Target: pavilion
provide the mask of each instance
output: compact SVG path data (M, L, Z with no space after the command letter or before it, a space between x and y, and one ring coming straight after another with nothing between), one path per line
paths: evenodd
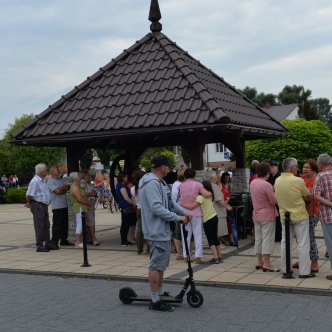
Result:
M162 33L161 17L158 0L151 0L149 19L151 24L149 33L83 82L46 109L27 124L13 134L13 143L20 145L66 147L68 172L78 170L80 157L90 148L113 148L125 150L126 168L134 164L146 148L154 147L182 145L191 153L192 168L203 169L203 151L206 143L222 142L235 154L237 167L241 168L245 167L245 157L244 144L246 140L281 137L287 129L265 111L240 93L231 85L197 60Z

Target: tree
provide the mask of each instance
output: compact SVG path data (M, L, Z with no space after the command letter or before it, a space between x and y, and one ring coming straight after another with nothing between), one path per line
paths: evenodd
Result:
M239 89L239 93L240 92L243 94L249 99L253 101L255 101L256 100L257 92L256 88L252 88L248 86L247 86L242 90Z
M298 116L309 121L312 120L319 120L319 115L314 105L310 102L311 93L312 93L310 89L305 90L303 86L299 86L295 85L292 86L286 85L283 89L279 94L278 97L280 101L283 105L293 104L294 103L298 105L299 109Z
M55 164L57 164L64 161L66 155L64 148L19 146L11 144L12 140L11 134L15 131L34 118L34 114L23 114L20 118L16 118L14 124L10 124L6 132L4 137L0 142L0 174L16 174L19 178L21 183L27 183L34 174L34 166L38 163L44 163L49 166Z
M281 161L288 157L295 157L301 165L306 159L316 159L318 155L325 152L330 153L332 152L332 134L328 127L319 120L310 121L306 121L303 119L299 119L295 120L283 120L282 122L288 129L287 137L276 139L266 139L246 142L246 157L249 162L252 160L257 159L261 161L271 159Z
M263 107L268 106L276 106L277 104L277 96L271 93L266 94L264 93L259 93L256 98L256 102L259 106Z
M318 98L314 99L310 102L313 104L317 111L319 116L319 119L323 122L327 124L332 124L332 116L331 105L329 99L325 98Z
M256 88L246 86L243 90L237 90L255 103L262 107L269 105L271 106L282 105L297 104L299 108L299 112L298 113L299 117L303 118L309 121L318 119L332 127L332 111L329 99L323 98L311 99L311 90L307 89L300 85L286 85L278 95L275 95L271 93L267 93L262 92L258 94Z
M285 105L294 104L299 104L303 101L301 95L302 94L304 90L303 86L298 86L294 85L292 86L286 85L278 95L278 98L281 103L281 104ZM311 91L307 90L308 93L309 91L309 96L311 95Z
M262 93L257 94L257 92L256 88L252 88L247 86L242 90L238 90L239 92L243 94L249 99L258 105L262 107L267 106L265 105L273 106L277 105L277 96L271 93L266 94L262 92Z
M170 168L174 168L176 164L175 158L173 152L164 147L162 148L156 148L148 149L141 157L139 162L146 170L150 170L151 168L151 159L158 155L162 155L166 157L167 157L170 162L171 163Z
M114 160L117 157L125 152L124 150L120 149L115 149L99 148L95 149L95 150L97 153L101 163L102 163L105 169L109 169L110 167L110 161Z
M109 167L111 159L111 150L106 148L103 149L99 148L94 150L97 152L95 153L97 153L101 163L103 164L105 169L109 169Z

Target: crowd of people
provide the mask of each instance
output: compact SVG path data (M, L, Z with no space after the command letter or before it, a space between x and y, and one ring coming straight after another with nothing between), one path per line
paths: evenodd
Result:
M74 246L77 248L82 248L82 212L85 212L85 218L89 236L90 244L98 246L100 242L96 239L95 230L95 218L94 201L97 194L95 188L91 184L91 179L89 173L83 173L73 172L69 175L71 186L63 177L57 165L50 167L50 174L48 177L48 170L46 165L41 163L35 166L35 175L30 182L28 188L26 195L26 207L29 208L33 216L36 241L36 252L48 252L51 250L58 250L62 246ZM71 204L71 210L74 214L76 223L75 236L75 243L68 241L68 200ZM52 227L50 235L50 224L48 206L51 205L52 211ZM69 201L66 193L69 193L70 200Z
M264 162L253 161L251 169L252 173L250 187L253 209L253 217L255 228L255 252L257 259L256 269L262 269L266 272L278 272L279 268L272 266L270 258L274 251L275 235L278 216L281 221L281 271L286 274L286 252L285 213L290 213L290 248L295 237L298 251L298 260L292 264L292 269L299 269L299 278L312 278L320 271L318 262L319 256L315 235L315 227L320 220L322 226L325 244L327 249L326 257L332 250L332 234L331 230L332 220L332 160L330 155L323 153L315 160L306 160L303 164L302 171L299 173L298 162L295 158L286 158L282 163L282 173L275 172L272 184L271 181L271 164ZM332 280L332 275L328 275L327 279Z
M11 175L7 177L5 174L1 177L1 186L4 188L19 187L19 180L17 176L18 175Z
M286 158L282 163L282 172L279 173L277 161L262 162L254 161L250 181L250 190L253 209L252 216L254 224L255 251L257 259L255 269L261 269L265 272L280 272L279 268L272 265L270 258L274 251L274 243L281 240L281 271L286 274L285 223L285 212L290 214L290 234L291 242L296 238L298 250L298 261L292 265L293 269L299 268L299 278L313 278L319 269L318 262L318 252L315 237L315 226L321 220L327 253L332 251L332 158L327 154L321 154L317 160L308 160L304 162L301 177L298 176L298 161L294 158ZM202 223L213 257L209 262L216 265L222 262L221 252L222 246L218 232L218 226L219 222L217 213L212 202L216 200L213 188L215 174L211 173L210 181L199 182L195 180L195 171L191 169L181 170L171 192L169 187L163 180L169 170L169 163L166 158L160 157L152 160L152 172L143 176L139 184L142 215L143 235L149 240L150 252L149 278L151 293L150 309L166 311L172 310L171 306L162 300L165 293L162 285L164 272L168 265L170 254L170 241L172 234L177 242L177 259L181 259L178 235L176 231L180 223L186 224L187 231L187 239L182 232L182 243L187 240L190 249L191 236L193 233L195 245L195 263L202 263ZM225 189L221 179L221 185L216 191L223 193L223 208L231 211L232 208L227 206L228 193ZM276 236L278 220L281 232ZM327 275L327 279L332 281L332 275ZM183 252L183 258L188 253Z
M177 173L177 179L172 185L163 180L169 172L169 160L162 155L151 160L151 172L136 170L131 174L119 173L116 182L116 197L121 213L120 237L122 246L137 246L137 254L150 253L149 278L151 293L150 309L169 310L169 306L160 299L164 292L162 287L163 275L169 261L171 249L171 240L173 240L176 252L176 260L188 261L185 241L194 253L193 260L196 264L219 264L223 262L222 251L226 245L234 245L234 239L227 220L233 209L229 204L231 184L230 174L226 172L220 173L210 170L206 172L207 178L201 183L195 179L195 169L181 167ZM250 170L250 191L255 244L254 249L257 259L255 268L267 272L286 272L285 225L285 212L290 214L290 236L291 242L296 238L299 259L292 264L292 269L299 269L299 278L312 278L319 270L319 257L315 235L315 226L321 221L327 253L332 252L332 160L328 154L321 154L318 159L305 161L300 173L296 158L286 158L281 165L282 172L279 172L279 163L274 160L263 162L253 161ZM50 168L50 177L46 183L47 170L45 164L37 164L35 177L30 182L26 198L33 215L36 237L37 252L59 249L59 245L74 245L79 249L82 245L81 241L82 227L81 212L85 211L92 245L100 245L95 236L94 221L94 202L96 195L96 187L92 186L89 174L71 173L72 186L68 186L61 177L56 166ZM66 194L69 190L71 207L76 219L76 239L75 244L68 242L68 208ZM276 241L281 241L281 267L273 266L271 259ZM203 230L213 257L207 261L203 259ZM50 227L47 205L52 204L53 220L51 240L49 232ZM185 224L186 234L184 234L181 224ZM332 275L328 275L327 279L332 280Z
M215 265L222 262L221 253L221 249L228 245L234 245L231 231L227 228L227 211L232 211L232 207L228 203L230 196L228 189L230 185L230 175L225 171L221 176L212 170L207 173L209 180L202 183L195 180L195 170L181 166L177 173L177 180L173 183L168 183L164 182L170 196L168 199L170 210L178 208L192 218L187 227L188 234L187 238L188 246L194 249L194 263L199 264L206 263L203 259L203 241L202 234L204 230L214 258L209 261ZM122 172L118 174L116 188L116 198L118 202L121 214L121 218L120 237L122 246L132 246L136 243L138 254L145 254L149 253L149 245L144 236L142 225L141 203L140 192L143 185L140 181L146 172L139 170L135 170L130 177ZM184 243L185 239L179 222L175 221L172 225L172 238L176 252L176 260L186 260L187 256Z

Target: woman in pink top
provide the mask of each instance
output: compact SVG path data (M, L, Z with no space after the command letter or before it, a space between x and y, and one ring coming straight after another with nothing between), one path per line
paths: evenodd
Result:
M255 232L255 246L254 250L257 258L257 262L256 269L263 269L264 272L279 272L280 270L271 266L270 257L274 250L275 236L275 222L277 214L276 206L277 202L272 185L267 181L270 173L270 166L266 163L261 163L257 165L257 172L258 178L253 180L250 185L250 189L254 211L253 209L253 217Z
M204 189L202 184L195 180L195 171L189 168L185 170L184 175L185 181L179 186L180 196L180 204L190 205L196 202L196 197L200 194L205 197L210 197L213 195L211 193ZM190 248L190 243L192 235L194 233L195 251L195 263L199 264L203 264L202 255L203 257L202 244L202 214L200 205L192 210L186 210L186 214L192 216L191 222L187 224L186 228L188 232L187 236L188 248ZM184 249L183 254L185 258L187 255ZM182 242L184 240L183 233L182 235ZM185 243L183 242L183 248L185 248ZM182 232L182 226L181 228L181 234Z

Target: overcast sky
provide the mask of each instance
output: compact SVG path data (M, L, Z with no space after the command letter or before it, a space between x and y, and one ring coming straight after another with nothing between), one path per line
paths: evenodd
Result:
M332 0L325 0L159 0L161 11L163 28L162 32L193 56L237 88L254 87L260 92L278 93L285 85L301 85L312 90L313 98L322 97L332 100ZM150 0L0 0L0 83L0 133L23 114L40 113L64 94L80 83L149 32L148 15Z

